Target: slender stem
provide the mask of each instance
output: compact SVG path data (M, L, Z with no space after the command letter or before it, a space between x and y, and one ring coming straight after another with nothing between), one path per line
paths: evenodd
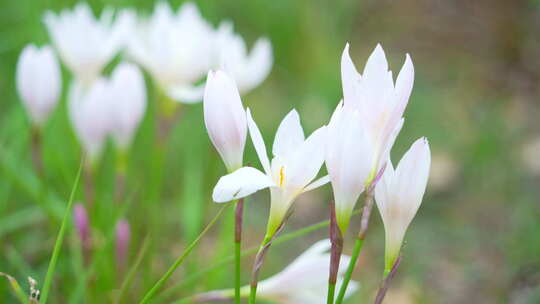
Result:
M397 271L397 269L401 262L401 256L399 256L396 260L389 273L385 269L385 272L384 277L380 287L377 294L374 304L382 304L383 301L387 291L389 287L390 282L393 278L395 275Z
M280 229L279 227L277 231L273 236L266 235L257 253L253 267L252 273L252 277L250 285L250 291L249 304L255 304L257 290L258 282L258 276L261 268L264 262L265 257L276 235L282 230L283 222Z
M329 231L331 243L331 253L329 275L328 287L327 304L334 304L334 297L336 286L338 273L339 269L340 261L343 249L343 237L337 221L335 209L335 203L331 201L330 208L330 225Z
M255 285L251 285L250 288L249 304L255 304L256 299L257 285L256 283Z
M150 240L148 236L144 239L142 247L137 256L135 262L129 271L121 286L120 291L117 298L116 303L122 303L123 298L127 290L130 286L141 263L144 257L149 246Z
M337 298L335 304L341 304L345 296L348 285L351 279L352 274L354 270L360 253L362 248L363 244L369 225L369 220L373 206L374 201L373 196L373 191L374 187L369 186L371 187L367 187L364 206L363 208L361 220L361 226L353 251L353 253L346 272Z
M234 238L235 246L235 303L240 304L241 302L240 288L241 288L240 284L241 278L241 264L240 266L241 258L241 243L242 233L243 211L243 199L241 199L236 203L235 218L235 240Z
M42 146L42 139L40 131L37 127L32 127L31 132L31 149L33 166L37 176L41 178L43 177L43 169Z
M163 302L167 298L171 296L185 286L203 276L221 267L226 266L233 262L235 257L231 255L216 263L198 272L191 275L181 282L163 292L159 298L159 302ZM325 220L306 227L290 232L278 237L274 241L274 245L282 244L323 228L330 224L330 220ZM252 247L241 252L241 257L249 256L257 253L259 247ZM360 208L352 213L353 216L361 213Z
M41 294L41 299L40 303L45 304L47 300L49 293L58 258L60 253L65 233L66 228L71 214L71 211L75 195L80 178L84 162L84 157L81 161L74 183L72 187L67 207L64 213L64 216L56 239L55 244L51 258L45 278Z
M168 270L144 296L140 303L142 304L149 303L150 299L155 295L177 269L196 246L202 238L215 223L219 219L223 212L230 204L225 204L218 212L215 216L207 225L204 229L190 245L185 249L183 253L173 264Z
M343 282L339 291L339 293L335 302L336 304L340 304L342 303L345 296L347 287L351 279L352 274L356 265L356 262L361 251L363 244L363 240L358 238L357 237L351 258L346 272L343 279Z
M333 304L334 302L334 296L336 287L336 283L330 283L329 282L328 287L327 304Z

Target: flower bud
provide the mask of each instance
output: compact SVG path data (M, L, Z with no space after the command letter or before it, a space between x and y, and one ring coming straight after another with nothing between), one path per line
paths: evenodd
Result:
M51 47L47 46L39 48L33 45L28 45L23 50L17 63L16 80L17 89L28 114L33 124L40 126L45 122L58 102L61 86L61 75L57 59Z
M243 107L238 90L234 81L229 75L222 71L213 72L211 71L208 75L204 96L204 118L207 131L214 146L217 150L222 158L229 172L233 172L242 166L244 149L247 133L246 113Z
M73 216L75 227L78 233L79 238L84 247L88 246L90 241L90 231L88 215L85 207L80 202L74 206L73 211Z
M144 115L146 108L146 89L144 79L142 73L135 65L127 63L121 63L115 69L109 81L110 86L111 118L111 130L113 138L117 146L123 150L127 149L131 143L136 130Z
M426 187L429 175L431 156L428 142L426 138L419 138L405 154L394 171L390 161L388 161L386 169L381 179L377 184L375 191L375 199L385 227L385 239L386 243L385 256L385 271L389 271L398 257L405 234L408 227L420 206Z
M127 220L123 219L117 223L116 230L116 260L119 265L125 265L127 261L127 257L131 235L130 226Z

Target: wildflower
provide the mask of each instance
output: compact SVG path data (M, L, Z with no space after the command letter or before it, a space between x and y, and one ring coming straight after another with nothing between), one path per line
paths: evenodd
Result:
M131 11L125 10L118 14L115 19L112 9L105 9L97 20L87 3L80 3L72 10L64 10L58 15L50 11L46 12L44 20L53 43L59 53L62 60L80 83L86 85L98 78L102 70L119 51L124 46L135 16Z
M43 125L58 102L61 89L61 74L56 56L50 46L46 46L39 48L34 45L28 45L23 50L19 58L17 65L16 79L17 89L27 112L33 124L39 126Z
M219 153L226 165L230 173L242 166L243 155L247 133L246 113L242 105L239 93L234 81L226 72L220 71L214 72L210 71L207 78L207 82L204 97L204 114L205 124L212 143Z
M344 103L346 109L356 109L359 113L360 119L364 124L365 134L369 142L369 147L373 156L371 170L367 183L371 182L375 177L377 173L383 166L387 159L394 142L403 124L403 114L406 107L411 93L414 80L414 68L410 56L406 55L405 62L394 84L392 72L388 70L388 65L384 51L380 45L377 46L368 59L362 74L358 73L349 55L349 45L347 44L342 55L341 68Z
M321 304L326 303L326 297L327 271L330 261L330 255L328 251L330 248L330 241L326 239L314 244L297 258L281 272L259 283L259 298L281 304ZM233 290L222 290L208 292L195 297L195 301L218 300L226 300L232 298L233 294ZM358 289L359 285L356 281L351 281L346 296L347 298L351 295ZM249 286L246 286L241 289L241 295L246 298L249 294ZM345 267L341 267L342 270L338 273L339 278L338 285L341 284L342 278L345 273ZM345 266L351 258L345 254L340 262Z
M384 174L375 189L375 199L384 224L386 245L385 254L385 272L389 272L399 255L400 249L407 229L421 204L428 180L431 160L431 156L428 142L426 138L421 138L414 142L410 149L406 152L395 169L389 161Z
M129 42L128 53L134 60L150 73L164 94L173 99L185 103L192 103L201 101L205 86L195 84L204 77L212 66L213 44L215 34L210 24L203 19L196 5L190 2L183 4L175 14L167 2L156 3L152 16L148 19L139 21L136 25Z
M247 92L258 86L270 73L273 61L272 54L272 47L268 38L259 38L254 44L251 51L248 53L245 42L239 34L235 33L231 22L226 21L221 23L217 33L217 41L218 62L219 66L227 72L234 78L241 93Z
M270 215L267 230L267 237L272 237L282 223L290 207L298 195L323 185L329 181L327 176L323 177L312 183L317 175L324 160L324 148L326 137L326 127L321 127L305 140L298 113L294 109L283 119L276 133L272 151L274 156L271 163L268 158L265 145L260 132L248 108L247 113L247 119L249 131L264 172L251 167L243 167L221 178L215 187L213 193L214 202L225 202L247 196L264 188L270 188L271 196L271 204Z

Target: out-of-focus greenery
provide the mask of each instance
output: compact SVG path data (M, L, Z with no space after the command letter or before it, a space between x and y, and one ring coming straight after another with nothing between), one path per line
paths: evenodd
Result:
M386 303L538 303L540 299L540 164L540 143L539 105L540 53L540 7L537 1L413 1L289 1L244 1L198 1L202 14L215 25L222 19L232 19L236 29L251 43L262 34L272 39L275 61L271 76L259 87L242 98L260 125L268 146L281 119L291 108L297 108L308 133L326 122L341 96L339 58L347 40L351 43L351 54L360 71L371 50L381 42L396 76L407 52L413 57L416 73L415 87L406 113L405 125L392 154L397 161L416 137L428 136L433 152L432 179L422 206L407 234L403 261ZM152 82L148 78L149 108L130 154L124 202L114 201L114 150L110 144L97 171L96 204L91 209L94 260L83 262L73 228L69 228L50 296L50 303L108 303L115 297L125 275L115 264L111 234L117 218L127 218L132 227L131 266L147 234L152 242L125 300L137 302L219 209L210 199L212 186L226 170L211 145L204 128L201 105L184 105L167 142L164 160L156 159L154 134L156 98ZM38 177L31 166L29 123L15 90L14 75L18 54L27 43L45 44L50 40L41 21L44 11L73 7L76 1L44 1L21 0L0 2L0 227L0 271L13 275L25 288L28 275L42 284L60 221L79 164L80 149L67 118L65 97L43 130L44 175ZM195 273L232 254L232 208L172 279L168 286L179 285ZM350 303L371 302L382 273L384 236L379 215L374 213L369 235L354 277L363 285ZM331 189L327 186L299 198L286 232L327 218ZM262 239L269 201L265 190L246 201L244 248L255 246ZM328 235L325 228L295 241L272 247L261 277L276 273L313 242ZM231 288L233 265L229 263L195 280L188 280L168 300L216 288ZM96 13L105 5L134 8L149 13L154 5L152 1L89 1ZM0 283L0 303L14 303L7 283ZM247 285L252 257L243 259L243 280ZM245 160L259 166L249 140ZM64 97L68 87L69 73L64 69ZM351 252L352 235L346 236L346 252ZM84 200L83 185L76 198ZM353 219L351 233L360 225Z

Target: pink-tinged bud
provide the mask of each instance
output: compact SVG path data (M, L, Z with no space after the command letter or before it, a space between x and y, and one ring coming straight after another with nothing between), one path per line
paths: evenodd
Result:
M73 213L74 223L78 233L79 238L81 242L85 247L89 244L90 240L90 232L88 215L85 207L80 203L79 203L74 206Z
M61 74L59 65L55 54L50 46L44 46L39 48L34 45L29 45L24 48L17 63L16 82L18 92L24 106L33 124L39 126L43 125L58 102L59 96L61 89Z
M205 125L211 140L226 165L229 172L233 172L242 166L243 155L247 133L246 113L243 107L237 87L233 78L223 71L214 72L210 71L208 75L203 101Z
M116 230L116 257L118 265L125 265L127 259L127 255L129 247L130 239L131 237L130 226L127 220L123 219L117 223Z

